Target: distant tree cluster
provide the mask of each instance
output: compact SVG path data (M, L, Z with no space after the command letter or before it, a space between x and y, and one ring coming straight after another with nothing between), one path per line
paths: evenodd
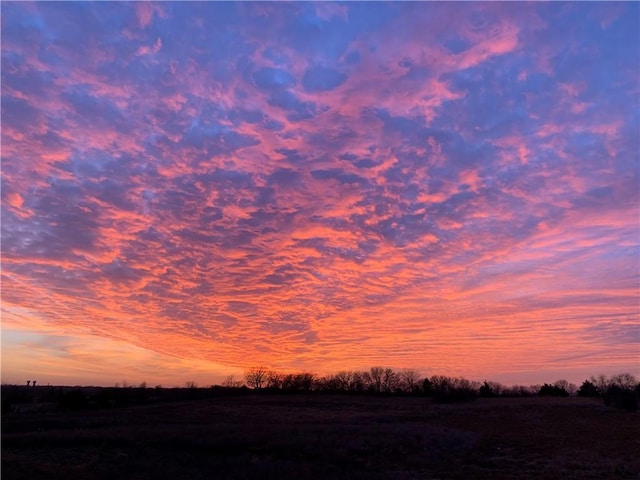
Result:
M415 395L430 397L441 403L465 401L480 397L504 397L545 396L566 397L576 395L586 397L601 397L607 405L633 410L637 410L640 385L633 375L626 373L610 377L600 376L585 380L580 388L564 379L549 384L525 386L517 385L507 387L497 382L485 381L481 383L462 378L437 375L422 377L418 371L411 369L397 371L390 368L375 366L368 370L358 371L342 371L325 376L317 376L308 372L282 374L264 367L253 367L245 373L246 386L252 389L275 392L315 392ZM228 377L224 386L239 388L241 383Z
M539 396L551 396L564 397L569 396L569 392L565 389L557 385L553 384L549 384L545 383L544 385L540 387L539 392Z
M333 392L353 392L386 394L415 393L422 392L421 378L417 371L411 370L396 371L390 368L374 367L365 371L343 371L323 377L319 377L312 373L304 372L284 374L264 367L254 367L245 372L245 380L248 387L257 390L262 389L274 391L283 391L306 392L314 391Z
M577 392L577 388L574 384L570 383L565 380L559 380L550 385L546 383L540 387L538 394L541 396L550 396L565 397L573 395Z
M585 380L577 392L578 396L587 397L601 397L606 405L628 410L633 411L638 410L638 406L640 399L640 384L634 376L628 373L624 373L608 377L602 375Z
M388 395L417 395L431 397L440 402L452 402L469 400L479 396L487 397L496 396L530 396L538 393L538 387L515 387L510 389L496 382L486 382L482 384L462 378L439 375L423 378L418 371L411 369L397 371L391 368L376 366L368 370L356 371L343 371L320 377L307 372L288 374L282 374L264 367L253 367L245 373L246 386L255 390L290 392L299 392L362 393ZM225 386L232 386L229 381L225 381Z

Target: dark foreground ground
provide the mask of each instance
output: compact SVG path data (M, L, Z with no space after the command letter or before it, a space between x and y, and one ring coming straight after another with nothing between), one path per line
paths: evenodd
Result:
M465 404L439 405L423 398L384 398L345 396L303 395L228 397L116 409L78 412L10 413L2 416L2 479L227 479L445 479L449 478L616 479L640 479L640 413L607 408L597 400L577 398L511 398L481 399Z

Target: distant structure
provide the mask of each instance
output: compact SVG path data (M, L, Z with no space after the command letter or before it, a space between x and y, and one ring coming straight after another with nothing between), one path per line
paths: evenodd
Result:
M32 382L32 386L35 387L36 385L36 380L33 380Z
M31 382L31 380L27 380L27 386L30 386Z

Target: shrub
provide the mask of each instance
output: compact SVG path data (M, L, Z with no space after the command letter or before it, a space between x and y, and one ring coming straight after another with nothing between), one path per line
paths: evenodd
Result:
M578 390L577 395L581 397L597 397L601 394L595 384L588 380L585 380L582 384Z
M479 392L479 396L482 397L493 397L497 394L496 393L491 385L486 381L485 380L481 386L480 385Z
M569 392L561 386L547 384L545 383L539 390L538 394L541 396L550 396L565 397L569 396Z

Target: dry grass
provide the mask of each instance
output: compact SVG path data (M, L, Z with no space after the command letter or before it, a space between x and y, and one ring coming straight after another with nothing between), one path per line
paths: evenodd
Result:
M423 398L384 398L349 396L302 395L233 397L89 412L9 414L2 418L2 477L8 479L113 479L179 478L278 479L383 479L508 478L565 479L640 478L640 414L610 409L595 400L575 398L538 398L482 399L466 404L436 405Z

